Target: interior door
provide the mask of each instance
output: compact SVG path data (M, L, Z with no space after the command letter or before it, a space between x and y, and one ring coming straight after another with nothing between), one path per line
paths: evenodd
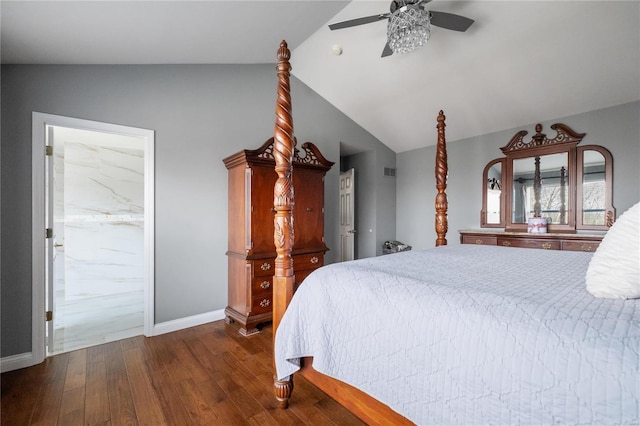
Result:
M45 170L46 181L45 190L45 212L47 233L46 248L46 263L45 267L46 279L46 302L47 340L46 338L47 353L53 352L55 326L52 319L52 315L55 309L55 294L54 263L56 260L56 250L54 242L54 168L53 154L54 128L51 126L46 126L46 145Z
M47 152L45 166L46 177L45 194L46 226L47 230L46 253L46 281L45 290L46 294L47 348L47 354L54 354L55 330L60 327L62 316L56 306L56 292L64 288L64 228L56 225L64 215L64 205L61 195L63 190L61 186L65 182L62 178L64 171L59 169L63 163L55 159L56 155L59 159L64 157L63 146L55 143L55 126L46 126L46 140Z
M354 239L356 231L355 226L355 205L354 201L355 191L354 181L355 171L353 168L340 174L340 261L354 260Z

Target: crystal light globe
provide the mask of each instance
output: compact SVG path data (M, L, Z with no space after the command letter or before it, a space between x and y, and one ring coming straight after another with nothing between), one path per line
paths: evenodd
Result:
M430 34L430 19L429 12L420 8L404 7L392 13L389 20L387 32L387 40L390 48L396 53L407 53L415 50L425 44L429 38Z

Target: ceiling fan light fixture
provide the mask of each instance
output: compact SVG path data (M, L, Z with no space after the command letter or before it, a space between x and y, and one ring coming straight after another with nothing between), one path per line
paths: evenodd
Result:
M390 15L387 30L387 42L394 53L408 53L413 51L424 45L428 41L430 34L430 13L419 7L405 6L396 10Z

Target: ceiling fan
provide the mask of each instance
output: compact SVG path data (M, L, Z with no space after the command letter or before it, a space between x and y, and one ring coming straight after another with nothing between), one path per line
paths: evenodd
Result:
M474 23L473 19L454 14L427 10L425 5L432 0L393 0L390 5L390 12L340 22L328 25L331 30L341 29L375 22L388 19L387 40L381 56L386 57L394 53L406 53L420 47L428 40L430 33L430 24L446 29L464 32Z

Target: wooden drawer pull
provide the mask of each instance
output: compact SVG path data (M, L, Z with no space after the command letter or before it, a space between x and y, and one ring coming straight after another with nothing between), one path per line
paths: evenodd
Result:
M317 264L319 262L319 258L315 256L311 258L310 261L313 264Z
M483 243L483 240L481 239L476 239L475 242L475 244L480 245L484 244Z
M261 265L261 269L264 271L267 271L271 269L271 264L266 262Z
M268 299L264 299L260 302L260 306L263 308L267 308L266 307L270 306L270 301Z
M268 289L270 286L270 282L268 281L263 281L260 285L261 288L264 289Z

